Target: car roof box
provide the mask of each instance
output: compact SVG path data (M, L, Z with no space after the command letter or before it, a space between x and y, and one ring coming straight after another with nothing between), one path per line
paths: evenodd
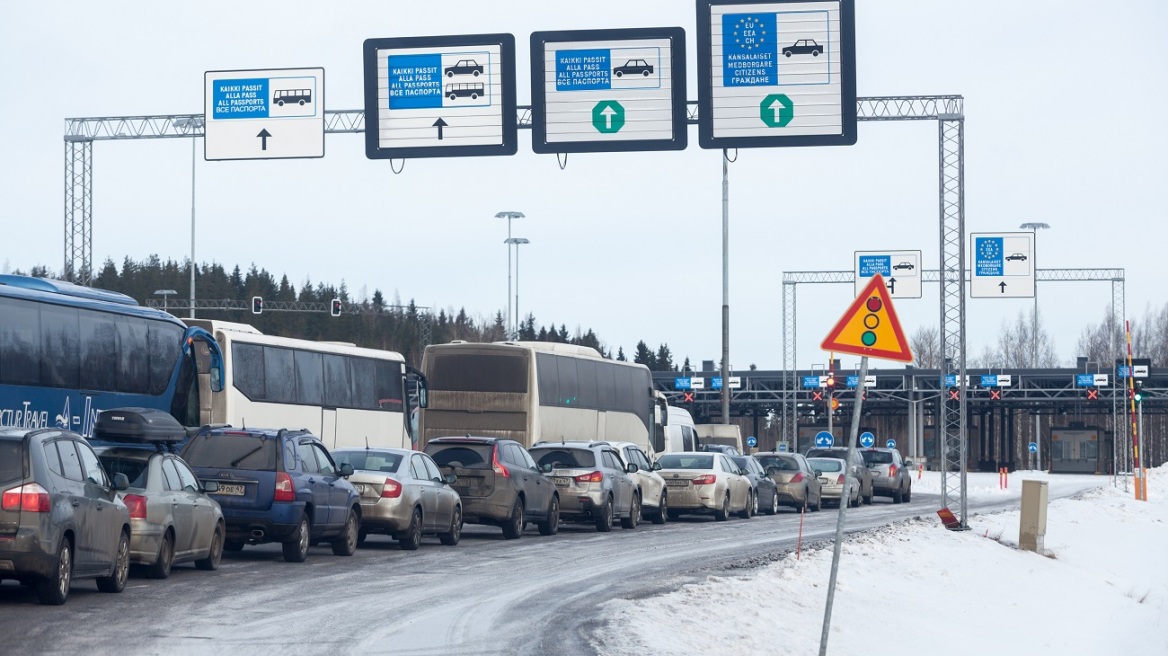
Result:
M185 429L179 422L166 412L156 409L132 407L111 409L102 412L98 415L93 432L93 439L112 442L159 442L176 443L185 440L187 436Z

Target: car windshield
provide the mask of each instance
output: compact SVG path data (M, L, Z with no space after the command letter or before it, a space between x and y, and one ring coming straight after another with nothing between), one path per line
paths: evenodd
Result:
M893 462L893 456L891 452L877 451L863 451L863 458L865 463L870 465L875 464L889 464Z
M23 440L0 440L0 482L5 482L22 478L23 472L23 465L22 448Z
M587 449L543 448L537 448L530 449L530 454L541 467L547 464L552 465L553 469L568 469L591 468L596 467L596 461L594 453Z
M346 463L352 466L354 470L389 472L396 472L401 462L403 456L399 454L390 452L367 450L332 452L332 456L338 467Z
M765 468L773 468L782 471L798 471L799 467L798 462L792 457L772 456L759 458L760 464Z
M493 444L446 444L428 443L425 450L439 466L458 467L470 469L488 469L492 468L493 452Z
M847 460L848 449L810 449L805 456L810 457L820 457L837 458Z
M125 474L130 483L128 487L139 488L146 488L148 480L148 458L141 459L99 455L99 460L111 478L119 473Z
M843 470L843 462L837 459L825 458L812 458L807 460L813 469L823 472L839 472Z
M688 469L705 470L713 468L713 455L696 455L666 454L657 459L663 469Z
M277 440L250 434L227 434L203 433L193 437L182 453L183 459L192 467L245 469L259 471L275 471L277 455Z

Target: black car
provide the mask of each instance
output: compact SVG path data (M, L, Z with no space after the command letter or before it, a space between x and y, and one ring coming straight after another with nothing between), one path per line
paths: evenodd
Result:
M98 590L119 593L125 588L129 568L131 525L129 510L117 495L130 484L125 474L117 474L111 481L92 448L81 436L69 431L53 429L0 429L0 579L11 578L33 586L41 604L61 605L67 600L72 578L96 578Z
M506 539L518 539L528 522L536 522L542 535L551 535L557 533L559 521L559 496L553 483L541 472L528 452L516 441L497 438L468 436L464 437L442 437L429 440L424 450L435 462L443 473L457 476L451 486L458 492L462 500L464 522L500 526Z
M628 59L624 65L613 68L613 74L619 78L625 75L641 75L646 78L653 73L654 67L648 63L643 59Z
M792 55L809 54L813 56L817 56L823 52L823 47L812 39L800 39L793 44L782 49L782 54L787 57L791 57Z
M731 456L731 460L743 470L750 481L754 492L754 505L753 514L758 514L761 509L765 514L772 515L777 514L779 506L777 483L769 477L757 459L750 456Z

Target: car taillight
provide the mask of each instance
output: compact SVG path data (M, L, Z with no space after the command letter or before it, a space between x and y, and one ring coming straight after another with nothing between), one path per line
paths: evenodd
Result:
M802 472L797 472L790 481L790 483L795 483L802 482L804 479Z
M498 455L499 451L499 447L496 445L493 452L492 459L492 467L495 474L504 478L509 478L510 474L508 468L499 462Z
M845 482L846 478L844 474L842 474L838 476L837 480L837 484L843 485Z
M603 472L599 471L595 471L588 474L580 475L575 477L575 480L580 483L598 483L603 482Z
M292 480L289 474L285 472L278 472L276 478L274 497L274 501L281 502L295 501L295 492Z
M381 495L382 498L400 498L402 491L402 485L397 481L391 478L386 478L383 487Z
M708 485L716 483L716 476L711 474L706 475L698 476L691 480L691 483L696 486L703 485Z
M34 483L30 483L25 485L7 490L3 493L0 505L4 510L20 510L26 512L50 512L51 506L48 493L41 485Z
M147 519L147 501L145 497L133 494L126 494L123 500L129 511L131 519Z
M895 464L891 464L889 468L889 472L888 476L891 477L895 477L897 474L897 467Z

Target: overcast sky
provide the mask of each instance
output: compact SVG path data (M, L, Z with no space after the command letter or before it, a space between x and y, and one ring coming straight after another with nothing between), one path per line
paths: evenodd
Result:
M506 222L493 217L500 210L523 211L513 233L531 240L521 251L520 311L547 322L594 329L611 348L668 342L677 360L719 359L721 334L721 152L699 149L695 125L687 151L572 155L561 171L554 155L533 155L530 130L519 131L519 153L513 157L413 159L395 176L387 160L366 160L362 135L329 135L323 160L215 162L197 161L197 260L264 267L299 286L308 278L374 291L486 317L507 306ZM1150 0L1122 2L859 0L857 11L857 67L859 96L957 94L965 96L966 227L969 232L1015 230L1021 222L1042 221L1053 227L1038 234L1038 267L1125 267L1129 318L1164 304L1164 184L1168 138L1158 119L1167 105L1168 5ZM363 107L362 43L366 38L510 32L516 36L519 104L530 102L528 36L538 30L681 26L689 42L689 99L697 100L695 5L686 1L335 2L44 2L0 4L0 144L0 222L6 239L0 265L27 270L38 263L61 269L63 246L63 118L202 112L205 70L323 66L329 110ZM730 170L731 363L736 367L781 368L781 283L783 271L850 270L855 250L921 249L926 268L937 268L939 256L938 150L936 122L862 123L853 147L742 150ZM190 141L141 140L94 145L94 260L190 257ZM1039 283L1040 311L1063 361L1072 365L1081 328L1101 319L1111 298L1109 283ZM851 300L850 285L799 286L799 366L826 362L817 345ZM1032 300L969 300L968 349L971 358ZM939 321L938 287L933 283L922 298L897 303L907 333Z

